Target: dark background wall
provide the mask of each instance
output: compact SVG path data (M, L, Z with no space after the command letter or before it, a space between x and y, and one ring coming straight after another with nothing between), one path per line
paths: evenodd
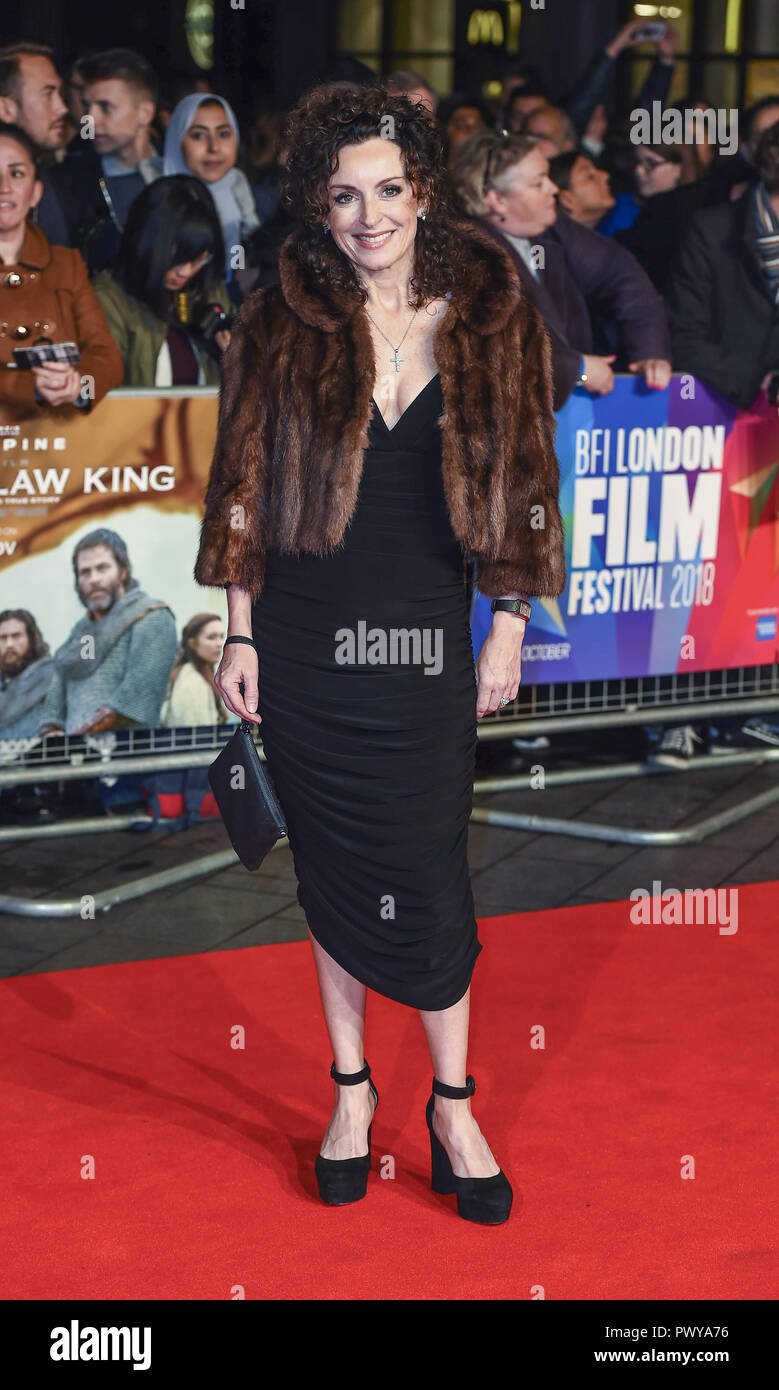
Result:
M171 12L176 6L163 0L156 4L146 0L134 0L129 6L99 0L2 0L0 27L4 43L24 38L51 44L64 61L87 49L98 49L116 45L138 47L150 57L154 51L167 52L171 23Z
M581 71L584 63L602 46L612 38L624 21L623 14L624 6L617 0L546 0L546 9L534 10L527 4L523 5L521 35L522 57L538 68L550 91L559 94L568 91Z
M232 10L228 0L219 0L215 7L215 81L242 105L262 90L279 106L287 106L321 74L327 61L330 29L329 0L245 0L245 9ZM120 45L138 49L163 73L170 69L199 74L187 50L184 34L185 0L135 0L128 5L96 0L1 0L0 42L24 38L51 43L62 66L82 52Z
M305 89L321 78L333 54L335 5L327 0L245 0L245 9L233 10L228 0L217 0L215 7L215 83L237 106L247 106L260 94L280 109L288 108ZM0 40L5 43L23 37L51 43L62 66L81 53L116 45L135 47L152 61L161 75L170 70L198 72L187 51L184 35L185 0L134 0L128 5L105 0L0 0ZM522 25L522 57L537 65L553 90L565 90L573 81L583 61L619 27L620 0L548 0L545 11L524 6ZM457 63L458 74L466 75L474 54L460 41L461 61ZM459 23L460 11L469 11L472 5L456 0L458 36L464 36L464 26Z

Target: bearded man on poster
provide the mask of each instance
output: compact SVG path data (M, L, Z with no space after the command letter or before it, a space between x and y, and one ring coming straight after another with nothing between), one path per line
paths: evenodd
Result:
M71 735L95 734L114 729L157 728L168 678L178 647L175 618L169 605L146 594L132 575L126 544L116 532L101 527L81 538L72 556L75 588L87 611L54 654L54 672L37 731L42 735L64 732Z

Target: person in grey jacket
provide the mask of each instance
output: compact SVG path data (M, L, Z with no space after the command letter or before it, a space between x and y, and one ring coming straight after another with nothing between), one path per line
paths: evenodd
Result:
M0 611L0 756L7 741L22 739L36 733L40 722L40 704L45 699L53 673L53 660L34 617L28 610L17 608Z
M22 608L6 608L0 614L0 766L24 765L26 753L39 742L37 735L41 708L48 691L54 668L53 659L33 614ZM20 785L0 787L0 818L33 820L50 823L56 817L59 807L59 795L56 783L47 782L37 783L25 782Z
M50 686L39 716L38 733L94 734L113 729L157 728L169 675L178 646L175 618L168 605L145 594L132 574L126 547L120 535L104 527L82 536L73 553L74 585L86 612L54 655L54 669Z

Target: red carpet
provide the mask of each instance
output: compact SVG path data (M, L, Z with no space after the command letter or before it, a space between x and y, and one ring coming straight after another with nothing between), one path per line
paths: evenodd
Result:
M454 1199L431 1193L424 1111L432 1075L418 1014L369 993L366 1052L381 1099L374 1128L374 1166L365 1200L347 1208L326 1208L317 1197L313 1164L331 1107L330 1055L309 944L303 942L0 980L3 1127L2 1298L229 1300L241 1285L248 1299L530 1299L540 1285L548 1300L776 1298L776 1195L771 1173L777 1149L774 1031L779 953L777 884L740 886L738 932L722 936L714 924L631 926L627 902L483 919L473 987L470 1068L477 1081L473 1110L515 1190L510 1222L490 1230L458 1219ZM380 1178L377 1157L394 1158L395 1179ZM530 1048L531 1029L545 1028L546 1049ZM231 1031L245 1028L245 1051L231 1048ZM680 1177L685 1154L694 1158L694 1180ZM80 1176L89 1155L94 1159L94 1181Z

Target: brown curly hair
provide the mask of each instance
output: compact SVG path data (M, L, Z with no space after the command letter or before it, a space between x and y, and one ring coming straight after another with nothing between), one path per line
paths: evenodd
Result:
M309 91L288 114L283 128L279 198L294 222L296 254L323 286L339 291L357 291L364 304L368 297L354 266L322 229L330 209L328 188L341 147L384 136L399 146L404 169L416 199L425 203L427 216L418 222L410 303L417 309L452 290L464 265L461 228L462 218L447 171L438 125L422 102L412 102L405 94L388 92L382 85L367 83L351 90L322 84ZM383 134L391 128L392 137Z

